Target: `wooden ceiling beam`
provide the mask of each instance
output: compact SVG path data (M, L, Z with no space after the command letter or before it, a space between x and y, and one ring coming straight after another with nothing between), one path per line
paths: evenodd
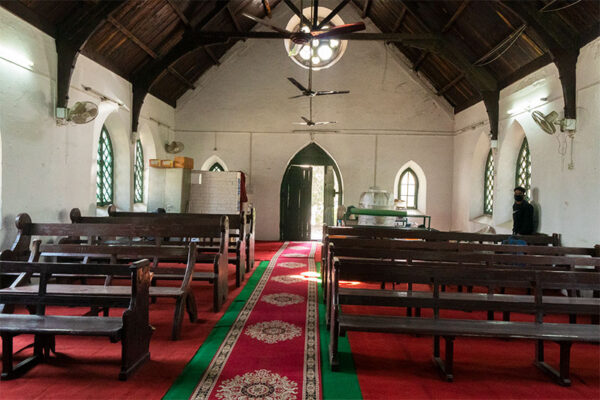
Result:
M8 0L0 0L0 6L1 6L13 14L27 22L52 37L56 38L56 27L30 8L20 1Z
M457 76L454 79L448 83L437 92L436 95L440 96L444 94L453 87L465 77L465 73L461 73Z
M571 30L566 27L560 16L556 13L548 13L540 12L535 5L528 2L501 2L502 5L510 9L520 17L529 27L535 31L542 40L549 51L552 59L559 71L559 76L563 90L564 108L564 114L565 118L572 119L576 119L576 65L580 49L581 38L573 34Z
M319 11L318 13L319 4L319 0L312 0L313 6L313 24L311 28L312 30L316 30L318 25L318 19Z
M218 2L208 15L199 20L192 19L189 26L187 27L181 40L165 54L145 65L139 70L132 81L133 91L132 114L132 131L136 132L138 128L140 112L145 98L150 89L163 73L171 67L180 59L191 52L212 43L221 43L226 42L230 39L210 38L203 37L202 29L213 21L229 4L229 2Z
M285 3L291 11L299 17L304 24L308 26L312 26L312 22L307 19L304 15L294 4L291 0L284 0Z
M428 56L430 54L429 51L423 51L417 60L414 62L413 67L412 67L415 72L417 72L422 64Z
M214 65L218 66L220 65L220 61L219 60L211 49L207 46L203 46L203 49L209 57L213 62Z
M397 20L396 21L392 30L394 33L399 31L403 24L406 14L407 9L404 5L403 8Z
M367 17L369 9L371 4L371 0L365 0L365 2L363 6L361 17L363 19Z
M470 2L470 0L464 0L450 19L445 25L442 29L441 33L444 33L448 31L456 21L466 8Z
M86 4L69 15L66 19L56 26L56 34L55 38L57 54L57 91L56 108L67 108L69 96L68 95L72 73L81 49L94 32L102 25L107 17L108 17L124 4L123 0L118 1L100 2L90 5ZM86 21L82 25L81 21Z
M226 7L227 12L235 27L236 31L241 32L243 31L239 23L239 22L231 9L229 3Z
M325 24L329 23L349 2L351 0L342 0L317 26L317 30L322 28Z
M158 59L158 54L141 40L134 34L128 29L113 17L111 15L107 20L123 34L151 57L154 59Z
M167 0L168 3L178 16L179 18L186 27L191 25L189 20L180 8L176 0Z
M195 89L195 85L186 78L173 67L169 66L168 68L167 66L167 71L178 80L190 89L193 90Z

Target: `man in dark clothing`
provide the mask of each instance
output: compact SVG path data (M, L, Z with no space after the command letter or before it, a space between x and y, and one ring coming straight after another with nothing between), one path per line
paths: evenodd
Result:
M513 205L513 235L530 235L534 233L533 215L534 211L533 206L526 201L524 195L527 190L522 187L516 187L514 190L514 196L515 202Z

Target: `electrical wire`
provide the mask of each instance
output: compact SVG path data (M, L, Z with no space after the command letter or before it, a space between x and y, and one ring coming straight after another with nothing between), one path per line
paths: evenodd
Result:
M565 9L570 7L580 2L582 0L575 0L574 2L568 3L564 6L550 9L547 8L549 7L557 1L552 1L547 4L540 9L539 12L553 12Z
M479 59L473 64L476 66L483 66L487 65L491 63L499 58L515 44L518 39L523 33L528 25L524 24L516 30L510 35L487 53ZM500 51L495 57L490 60L488 60L492 55L499 51ZM504 46L505 48L501 50Z

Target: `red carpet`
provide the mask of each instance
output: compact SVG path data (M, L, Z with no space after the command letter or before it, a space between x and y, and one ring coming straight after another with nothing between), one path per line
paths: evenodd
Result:
M275 255L236 319L208 367L198 381L191 398L196 399L316 399L320 398L320 380L318 340L317 291L315 265L313 259L317 244L311 243L285 243Z
M572 387L560 387L533 365L534 355L534 342L529 340L511 340L464 338L456 338L454 346L454 383L449 383L442 381L431 359L433 338L429 336L419 337L407 335L359 332L349 332L348 336L363 397L369 399L503 399L511 398L526 399L600 399L600 346L592 344L574 343L571 350L571 371ZM552 366L558 366L558 345L549 341L546 345L546 358ZM465 319L486 319L486 312L465 313L446 311L450 315ZM391 309L387 307L379 307L376 313L404 315L404 309ZM533 316L512 314L511 320L531 320ZM547 321L566 322L566 316L551 316ZM361 313L361 306L343 308L352 313ZM501 319L501 314L496 312L496 319ZM427 310L423 310L423 317L428 315Z
M229 275L230 289L228 300L220 313L213 313L212 308L212 287L202 282L194 282L193 286L199 313L199 322L192 324L186 316L183 325L181 339L177 341L170 340L172 321L174 311L173 300L159 299L157 303L150 305L150 323L156 328L151 341L151 360L144 365L127 382L122 382L117 379L120 367L120 343L112 344L105 338L93 338L57 336L56 341L56 349L59 354L58 358L53 358L49 364L41 364L36 366L22 377L14 380L0 382L0 399L123 399L156 399L161 398L197 350L230 303L241 290L235 288L235 267L230 265ZM32 336L22 335L15 338L15 350L31 342ZM59 310L49 307L48 313L64 312L80 316L83 309L76 308ZM31 354L31 350L27 349L18 355L22 359ZM122 310L116 310L111 316L121 315Z

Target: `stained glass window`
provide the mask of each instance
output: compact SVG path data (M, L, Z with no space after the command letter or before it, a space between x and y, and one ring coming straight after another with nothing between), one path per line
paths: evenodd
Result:
M527 140L528 139L524 138L517 160L516 168L516 172L515 187L520 186L526 189L526 196L530 198L531 182L531 157Z
M226 170L217 162L210 167L209 171L212 172L223 172Z
M484 186L484 214L492 215L493 211L493 202L494 180L494 160L492 150L490 149L487 159L485 167Z
M144 191L144 161L142 145L140 140L138 139L135 146L135 153L134 176L134 203L143 203Z
M105 126L103 126L101 132L98 148L97 167L97 205L102 206L108 205L113 203L113 178L114 162L112 146L109 133Z
M412 169L408 168L401 174L400 181L398 191L399 195L399 199L405 202L406 206L411 209L416 209L418 204L418 180L416 175Z

